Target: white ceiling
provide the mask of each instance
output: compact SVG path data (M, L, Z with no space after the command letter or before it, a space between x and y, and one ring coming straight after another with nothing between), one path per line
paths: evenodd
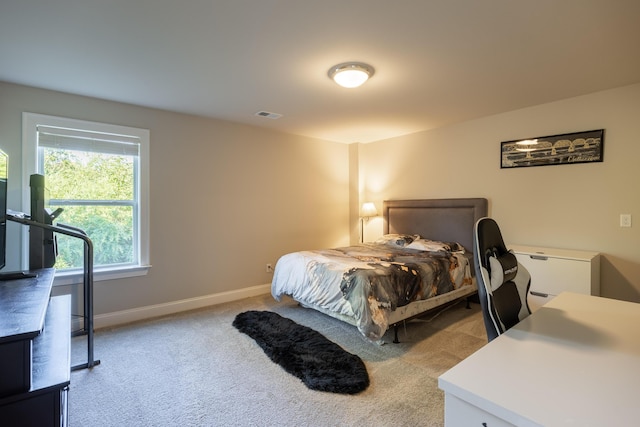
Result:
M229 0L0 0L0 80L162 109L206 116L339 142L369 142L616 87L640 82L640 0L629 0ZM351 60L369 63L377 69L373 78L359 89L343 89L326 77L330 66ZM260 110L284 115L276 120L254 116Z

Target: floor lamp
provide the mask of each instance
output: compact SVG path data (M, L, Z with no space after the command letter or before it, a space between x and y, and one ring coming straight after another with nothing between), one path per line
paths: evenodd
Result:
M361 240L360 238L361 243L364 243L364 226L365 222L368 222L369 218L377 216L377 210L373 202L366 202L362 204L360 220L361 222Z

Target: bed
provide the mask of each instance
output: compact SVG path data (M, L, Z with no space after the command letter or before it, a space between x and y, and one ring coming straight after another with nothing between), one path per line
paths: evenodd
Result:
M279 301L285 294L304 306L316 310L354 325L369 340L379 342L390 326L397 326L394 342L398 342L397 331L398 324L449 302L470 296L477 291L474 275L473 256L473 226L478 219L487 215L488 201L482 197L459 199L388 200L383 202L383 236L374 242L339 248L296 252L283 255L276 264L271 289L273 297Z

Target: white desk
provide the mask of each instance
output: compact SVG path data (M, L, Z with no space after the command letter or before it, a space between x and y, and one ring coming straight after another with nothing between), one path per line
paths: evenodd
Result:
M572 293L562 293L514 327L439 377L439 386L445 393L445 423L446 427L463 426L586 426L640 426L640 304Z

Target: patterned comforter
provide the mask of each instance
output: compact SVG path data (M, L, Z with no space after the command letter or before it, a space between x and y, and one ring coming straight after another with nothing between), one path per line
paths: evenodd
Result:
M356 325L362 334L372 340L379 340L388 328L387 314L397 308L418 300L431 298L473 283L469 257L458 244L416 245L401 246L382 243L369 243L340 248L290 253L280 258L277 262L272 283L272 294L277 301L284 295L288 295L303 305L346 318Z

